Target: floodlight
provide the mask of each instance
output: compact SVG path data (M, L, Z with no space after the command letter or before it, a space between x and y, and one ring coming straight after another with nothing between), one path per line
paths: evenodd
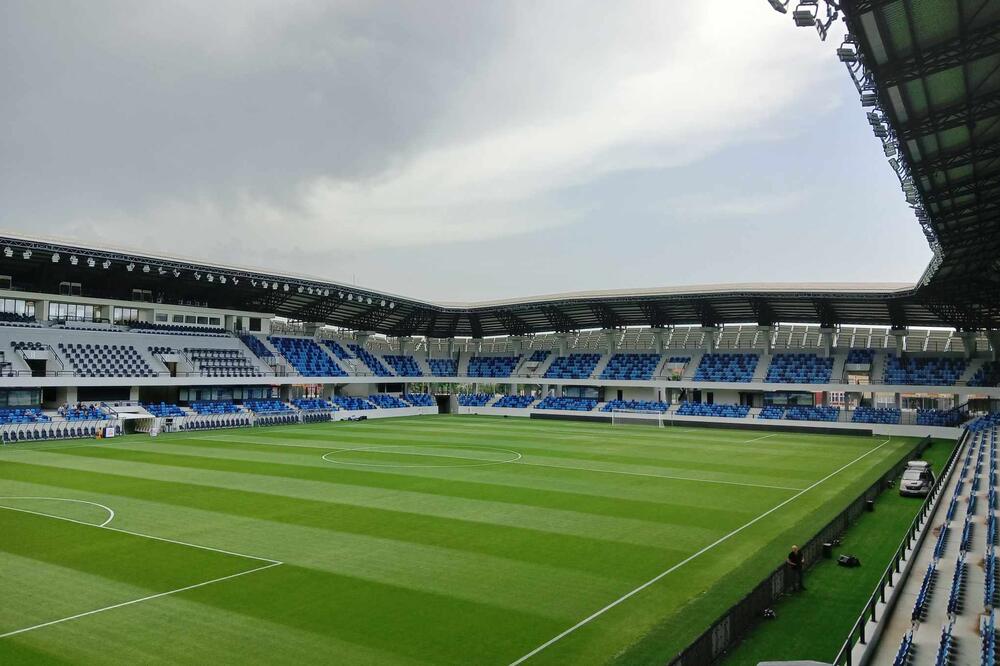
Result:
M207 281L211 283L212 282L214 281L214 276L211 274L207 274L206 277Z
M180 274L180 272L179 270L175 268L173 271L173 274L175 278L179 278Z
M338 294L339 298L342 299L344 298L344 292L340 291Z
M353 294L348 294L347 296L347 300L349 301L353 301Z
M234 277L232 279L234 287L236 285L238 285L238 278Z
M370 297L368 297L366 302L367 302L368 305L370 305L373 303L373 299Z
M76 266L78 263L78 259L75 255L71 255L69 259L71 265Z
M256 287L257 285L257 280L253 279L251 281L251 285L252 287Z
M888 130L883 126L880 125L873 128L874 136L881 138L888 138Z
M109 269L111 265L111 261L106 259L102 263L102 267L105 269Z
M386 306L386 300L382 299L380 303L381 308Z
M815 24L819 9L818 4L818 0L800 0L796 9L792 12L793 20L798 27L811 27Z
M290 288L288 284L286 282L283 286L283 291L288 292Z
M167 272L165 268L161 266L161 267L158 268L158 274L162 276L166 274Z
M195 272L194 275L194 276L196 280L200 280L201 279L201 275L199 272Z
M262 288L264 289L268 289L269 285L267 281L262 281Z
M851 47L843 46L843 45L836 50L836 53L841 62L848 63L853 63L857 61L857 52Z
M227 280L225 276L221 276L220 275L219 280L221 284L226 284Z
M299 285L297 289L297 292L300 294L304 292L305 290L303 286ZM311 294L311 290L310 288L310 292Z
M88 267L93 268L96 266L96 260L91 257L87 259L87 263Z
M895 144L891 142L884 142L883 145L883 150L886 157L893 157L897 152L897 148Z
M272 289L274 290L278 290L279 287L277 283L275 282L276 283L272 283Z
M53 263L58 263L60 259L60 255L58 253L54 253L51 257L52 264Z
M394 302L390 302L389 305L390 309L392 309L394 308L396 304Z
M894 159L889 159L888 162L891 167L894 171L899 171L899 164L898 160Z
M860 97L861 105L863 107L873 107L877 105L878 101L876 93L869 92L867 93L862 93Z
M27 260L31 258L32 254L31 250L25 250L22 254L23 259Z
M134 263L130 263L126 265L126 268L128 272L132 272L134 270L135 266L135 264Z
M306 290L308 294L312 295L314 290L313 291L313 287L308 287L308 289ZM301 289L300 287L300 291L301 293Z
M787 13L787 8L786 6L789 0L768 0L769 3L774 10L783 14Z
M9 258L13 256L13 249L8 246L4 248L4 255Z
M330 291L329 289L325 289L323 293L324 295L324 296L328 297L330 295Z

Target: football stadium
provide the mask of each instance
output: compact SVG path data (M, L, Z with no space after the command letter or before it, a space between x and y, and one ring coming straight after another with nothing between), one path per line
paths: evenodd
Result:
M251 243L232 227L233 255L212 258L192 236L185 252L21 228L0 234L0 664L433 664L517 666L523 664L996 664L997 655L997 454L1000 408L1000 2L985 0L759 0L752 10L780 22L789 39L811 32L809 44L853 91L849 113L866 119L882 168L897 178L910 234L929 244L931 262L915 282L853 282L849 257L826 282L765 281L691 286L665 267L667 286L448 301L355 284L330 263L329 274L230 260ZM307 251L308 239L275 229L265 246L292 254Z

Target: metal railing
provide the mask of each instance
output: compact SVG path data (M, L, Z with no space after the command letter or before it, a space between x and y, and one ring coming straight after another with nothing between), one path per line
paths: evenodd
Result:
M704 632L678 654L668 662L669 666L687 666L713 663L760 622L765 609L770 608L777 599L794 589L794 583L787 574L786 565L782 564L769 575L748 594L730 608ZM801 548L806 569L823 557L824 544L842 535L847 529L866 509L868 504L890 486L889 482L899 475L910 460L919 455L929 444L931 438L926 438L863 492ZM948 460L950 465L959 447L957 445Z

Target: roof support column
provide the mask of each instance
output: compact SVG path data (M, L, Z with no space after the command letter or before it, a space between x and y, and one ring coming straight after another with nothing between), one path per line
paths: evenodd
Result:
M608 353L613 353L617 350L618 344L618 331L613 329L604 329L602 332L605 347Z
M991 350L991 360L1000 360L1000 331L996 330L987 331L987 336Z
M964 353L964 357L967 359L972 359L975 355L977 350L976 345L977 331L964 331L960 334L963 341Z
M908 334L908 328L905 327L901 328L892 328L890 331L890 335L896 340L896 346L897 354L901 359L904 355L906 350L905 347L905 341Z
M524 341L523 336L511 336L511 342L512 352L516 355L520 356L523 352Z
M716 337L720 328L713 326L708 327L702 327L701 329L704 333L704 347L706 352L710 354L715 353L716 343Z
M568 349L568 333L563 332L556 334L557 340L558 351L560 356L566 356Z
M820 335L822 355L825 358L829 357L833 355L835 329L831 327L820 327Z
M653 336L654 349L658 355L664 353L664 328L654 328L652 332Z
M454 338L448 338L446 343L447 355L449 359L454 359Z
M773 350L773 328L769 325L759 326L758 339L763 338L763 348L765 355L770 356Z

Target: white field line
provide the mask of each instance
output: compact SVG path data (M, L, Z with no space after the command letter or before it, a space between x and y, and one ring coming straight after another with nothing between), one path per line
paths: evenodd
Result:
M106 525L98 525L70 518L19 508L7 506L0 504L0 509L4 509L46 517L104 530L108 530L154 540L166 542L220 553L275 564L282 564L282 561L207 546L126 530Z
M392 468L442 468L486 466L516 462L522 458L522 454L515 450L492 447L477 447L491 451L500 451L514 456L505 460L485 461L481 458L463 456L403 451L402 450L390 451L384 450L394 448L400 449L407 448L434 447L449 448L464 448L450 445L429 445L403 445L395 447L391 445L357 447L334 450L324 454L321 459L329 463L347 465ZM352 451L369 451L377 453L398 454L410 456L418 456L468 460L477 461L469 464L449 465L428 465L367 463L332 460L326 456Z
M54 497L26 496L2 496L0 500L41 500L58 501L92 505L107 511L108 517L103 523L94 526L101 527L105 527L114 519L115 513L112 509L102 504L90 501L77 499Z
M283 563L275 561L274 562L249 570L167 591L120 603L31 626L0 634L0 639L6 638L39 629L100 613L183 592L232 579L278 566Z
M790 503L869 455L877 451L890 442L888 439L787 499L713 542L615 600L588 616L511 663L509 666L518 666L550 646L589 623L670 574Z
M747 444L769 438L774 436L779 433L772 433L767 435L755 438L742 442L743 444Z
M518 465L525 465L552 468L625 475L695 482L749 487L796 491L802 490L802 488L719 480L649 473L636 472L564 465L558 465L528 462L522 460L517 462Z

